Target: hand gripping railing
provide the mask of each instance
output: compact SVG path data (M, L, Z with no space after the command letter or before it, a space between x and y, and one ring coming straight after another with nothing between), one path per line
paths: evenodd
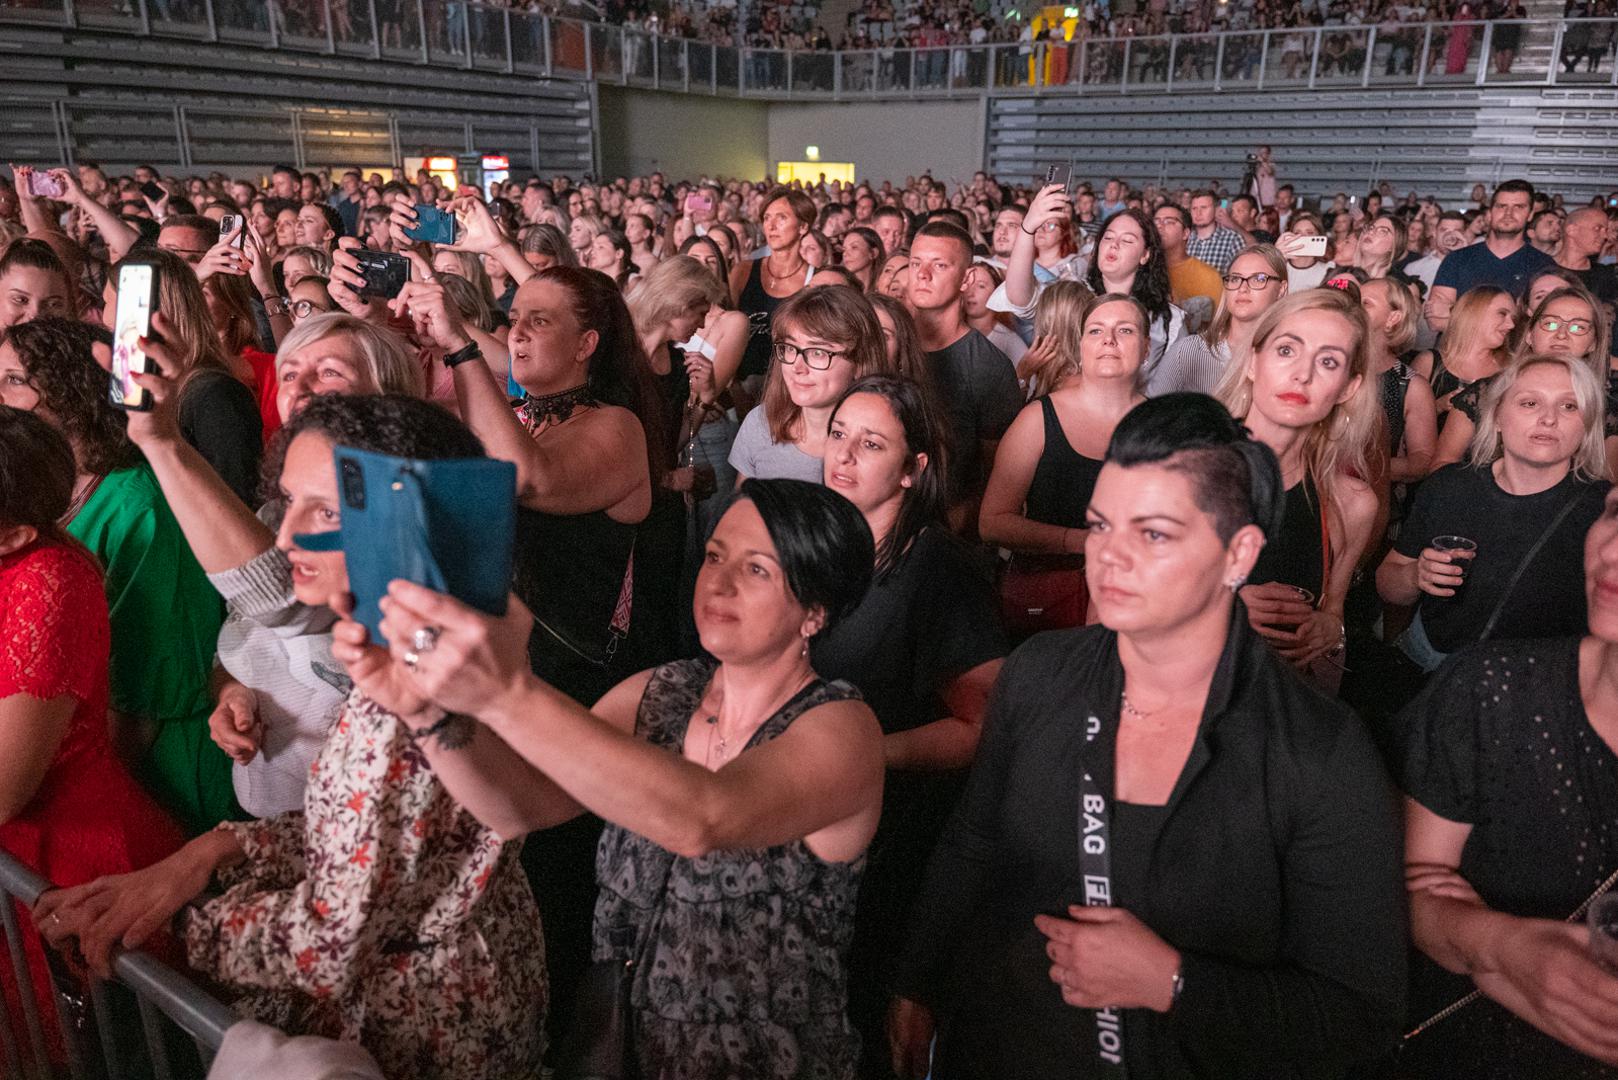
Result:
M200 1059L205 1065L219 1048L227 1030L239 1019L230 1009L179 974L142 951L122 951L114 959L115 982L134 995L145 1040L147 1057L142 1066L159 1080L170 1080L179 1074L170 1061L165 1018L195 1041ZM12 981L23 1020L23 1031L14 1030L11 1010L0 993L0 1067L6 1080L48 1080L53 1074L44 1025L53 1018L41 1017L17 914L19 905L26 912L51 884L0 850L0 925L4 931ZM134 1064L121 1060L115 1014L104 984L91 983L87 1002L76 999L76 988L60 986L53 976L52 987L67 1061L62 1063L73 1078L105 1077L118 1080L133 1074ZM92 1040L88 1029L70 1021L69 1014L82 1008L92 1014L97 1038Z

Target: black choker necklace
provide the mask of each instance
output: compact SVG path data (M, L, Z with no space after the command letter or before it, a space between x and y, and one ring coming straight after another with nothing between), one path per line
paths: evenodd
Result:
M561 392L540 396L526 396L518 410L521 421L531 432L542 426L562 423L571 417L578 406L596 404L588 383Z

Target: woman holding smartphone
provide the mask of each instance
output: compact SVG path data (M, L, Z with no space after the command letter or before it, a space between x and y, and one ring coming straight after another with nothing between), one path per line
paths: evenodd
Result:
M191 968L239 992L237 1008L295 1035L316 1035L362 1043L390 1074L429 1080L485 1076L538 1079L546 983L539 917L512 845L478 824L450 798L401 718L362 692L350 695L312 771L302 810L213 829L147 869L49 893L36 905L38 924L55 947L74 940L96 974L107 978L114 946L136 947L184 912L178 928ZM338 528L342 510L332 449L338 445L408 458L452 459L484 456L477 439L444 410L408 397L325 395L288 422L272 451L272 470L288 504L275 544L293 564L296 598L312 608L348 602L345 554L305 550L296 537Z

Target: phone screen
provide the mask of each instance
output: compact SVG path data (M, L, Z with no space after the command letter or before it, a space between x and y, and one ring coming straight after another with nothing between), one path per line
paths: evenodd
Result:
M704 213L713 210L713 203L710 196L694 193L687 196L685 203L685 209L687 213Z
M29 193L37 197L53 199L59 199L65 194L64 185L56 178L44 173L35 172L30 176Z
M220 225L221 237L229 239L232 247L241 250L245 248L245 240L244 219L242 215L227 214L221 218Z
M126 265L120 269L115 320L116 328L113 345L113 404L129 409L142 410L150 408L149 394L131 379L131 373L146 373L150 370L146 354L138 347L138 339L149 335L155 282L155 268L150 265Z

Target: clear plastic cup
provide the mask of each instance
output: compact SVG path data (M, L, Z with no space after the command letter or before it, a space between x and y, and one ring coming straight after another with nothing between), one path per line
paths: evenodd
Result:
M1610 971L1618 974L1618 892L1607 892L1598 897L1591 903L1586 919L1590 932L1590 947L1592 958Z

